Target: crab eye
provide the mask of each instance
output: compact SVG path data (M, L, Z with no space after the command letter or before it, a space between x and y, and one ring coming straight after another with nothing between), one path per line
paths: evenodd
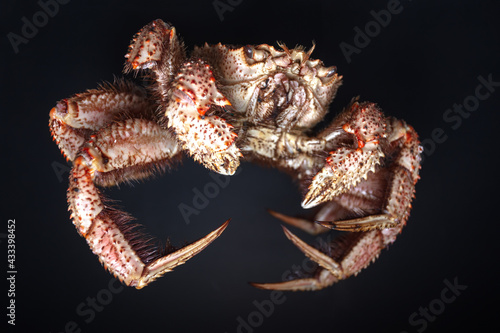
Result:
M259 49L259 45L257 48L253 46L248 45L243 47L243 51L248 62L249 60L252 65L255 62L261 62L265 60L268 57L269 53L265 50Z
M253 58L254 52L252 47L247 45L247 46L244 47L244 52L247 58L251 59Z
M318 71L318 76L323 77L330 78L334 76L337 72L337 70L336 66L332 66L327 68L325 67L321 67Z
M327 77L331 77L337 72L337 68L334 66L332 66L332 68L331 66L325 76Z

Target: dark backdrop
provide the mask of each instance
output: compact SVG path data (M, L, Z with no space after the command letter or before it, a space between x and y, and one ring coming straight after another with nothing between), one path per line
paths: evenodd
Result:
M73 1L47 8L51 15L43 15L41 3L8 1L1 2L1 63L2 165L3 185L1 242L3 269L7 278L7 220L15 218L16 262L15 298L17 331L58 332L159 332L441 332L455 328L478 331L496 323L498 308L498 207L496 190L498 167L496 163L499 83L480 88L482 80L499 82L499 7L497 1L404 1L394 9L391 1L258 1L236 0L204 1ZM289 177L274 170L246 164L197 215L184 219L178 208L181 203L191 206L195 193L213 181L206 169L187 159L178 169L160 178L105 193L118 200L153 234L162 239L168 235L175 245L193 241L213 230L228 218L233 218L226 232L203 253L141 291L120 287L103 268L70 222L66 201L68 167L49 135L48 113L57 101L120 75L130 37L145 24L159 17L174 24L189 49L204 42L246 44L285 42L288 46L318 44L313 56L338 67L345 81L331 107L329 120L354 96L379 103L386 113L406 120L417 130L427 149L408 226L390 249L384 251L377 262L357 276L318 292L287 293L273 300L271 293L248 286L247 281L280 281L283 273L304 261L304 256L283 235L279 222L266 213L265 207L292 214L300 213L300 195ZM388 6L395 11L382 25L373 22ZM1 302L3 310L9 305L8 287L6 283ZM368 28L372 38L363 40L355 35ZM22 27L35 20L40 25L36 32ZM297 234L312 244L314 238L296 230ZM453 111L465 103L461 114ZM2 314L2 326L10 318Z

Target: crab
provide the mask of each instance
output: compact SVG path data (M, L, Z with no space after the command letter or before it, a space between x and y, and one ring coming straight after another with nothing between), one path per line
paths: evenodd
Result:
M228 225L229 220L204 237L182 248L161 247L140 231L130 215L116 208L104 197L99 188L146 178L169 169L186 154L208 169L223 175L233 175L242 161L250 161L278 168L290 174L304 193L302 208L314 210L309 218L294 217L271 211L272 215L286 223L312 234L319 234L332 229L346 232L323 247L309 246L284 226L285 235L318 266L313 272L288 281L273 283L252 283L257 288L285 290L318 290L358 273L376 259L381 251L395 240L408 219L420 167L421 148L416 131L403 121L384 115L376 104L355 99L323 130L315 130L316 126L325 116L342 80L335 67L325 67L322 61L310 58L314 47L307 51L302 47L289 48L280 44L276 48L269 45L228 46L221 44L196 47L188 58L174 26L156 19L142 28L134 37L127 53L124 72L142 73L150 82L148 89L122 79L59 101L51 110L49 125L52 135L65 157L72 162L67 195L72 222L104 266L125 284L140 289L195 256L221 235Z

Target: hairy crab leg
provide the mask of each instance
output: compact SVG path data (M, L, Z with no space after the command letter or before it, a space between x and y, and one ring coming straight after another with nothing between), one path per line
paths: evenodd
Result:
M357 274L364 268L377 258L381 251L392 238L392 231L390 236L386 236L382 230L374 230L369 232L364 232L354 233L342 236L333 241L328 248L323 250L325 253L314 248L302 241L296 236L289 231L285 232L287 236L302 251L312 260L318 263L321 266L309 277L274 283L252 283L252 285L260 289L281 290L301 291L312 290L319 290L329 286L341 280Z
M326 254L311 246L306 243L299 238L287 229L288 228L283 227L284 232L287 238L295 245L304 252L305 255L317 263L322 267L328 270L335 276L339 278L339 279L343 277L341 266L332 258Z
M109 185L132 179L136 179L148 176L156 169L164 169L180 152L178 145L170 131L163 129L155 122L142 119L129 119L125 121L114 123L98 132L83 146L74 162L74 166L70 176L70 185L68 191L68 201L73 221L78 231L87 241L92 250L107 269L127 285L140 289L175 267L183 263L201 251L218 237L227 226L228 222L201 239L183 248L164 255L165 250L159 249L146 238L137 233L136 227L130 224L132 217L126 213L106 205L106 200L97 188L96 184Z
M86 92L77 94L69 98L61 100L57 104L50 112L49 126L53 137L65 157L69 160L74 160L80 147L87 141L92 133L110 123L121 119L140 116L147 118L148 114L152 114L155 107L147 97L146 90L128 81L122 80L118 80L113 84L104 83L97 89L86 90Z
M381 251L388 245L393 243L405 224L408 218L414 191L415 184L418 179L418 172L413 173L414 179L409 170L400 166L396 166L397 170L394 173L387 190L390 194L386 199L382 210L389 213L370 215L353 219L338 220L322 222L316 222L320 225L332 229L355 232L339 239L334 239L328 248L320 250L310 246L285 229L286 236L303 252L312 260L322 267L310 278L292 280L280 283L254 284L258 288L267 289L290 290L315 290L323 288L348 277L356 274L377 258ZM347 210L334 210L333 215L340 218ZM308 231L312 228L307 226L307 220L303 219L300 228ZM276 216L287 223L292 218ZM401 156L408 156L403 148ZM405 164L399 159L397 163ZM371 203L367 203L365 207L369 207ZM418 164L415 169L409 168L413 170L418 170ZM415 160L419 161L418 155ZM351 194L346 192L345 196Z

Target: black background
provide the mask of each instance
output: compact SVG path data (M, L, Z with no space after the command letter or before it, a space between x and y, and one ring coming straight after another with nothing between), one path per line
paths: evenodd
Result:
M479 76L499 82L499 6L497 1L402 1L403 10L348 62L339 45L343 42L354 45L355 27L362 29L373 18L370 12L385 9L389 1L265 1L233 0L232 11L225 11L221 20L211 1L72 1L59 7L58 11L16 54L6 35L10 32L20 35L25 16L30 22L41 8L36 2L2 1L0 18L1 34L1 69L2 197L1 261L4 273L7 269L7 219L16 220L16 326L9 331L63 332L73 325L82 332L118 331L123 332L237 332L240 318L253 320L255 332L441 332L452 329L481 331L490 325L498 326L498 195L496 191L498 166L493 157L498 152L498 88L455 128L443 119L446 110L474 95ZM249 287L247 281L280 281L282 274L305 258L283 235L279 222L266 213L265 207L292 214L300 213L300 195L286 174L246 163L200 214L191 216L187 225L178 208L181 202L192 206L195 188L202 190L212 179L206 169L189 160L168 175L130 187L106 191L107 195L117 200L155 235L163 240L168 235L178 245L198 239L232 217L232 221L223 235L201 254L144 289L124 288L113 294L106 290L111 279L70 222L66 201L67 165L49 136L48 113L57 101L120 75L130 36L156 17L174 24L189 49L204 42L215 43L249 44L285 42L288 46L318 44L313 56L338 67L345 81L332 105L329 120L354 96L377 102L387 114L401 118L412 124L426 144L426 154L409 223L390 250L384 251L377 262L357 276L318 292L286 293L270 315L259 320L255 303L270 300L270 292ZM446 280L468 286L452 303L439 307ZM441 312L430 321L417 314L418 325L409 321L411 315L430 305ZM106 304L91 316L87 302L98 295ZM6 323L7 285L2 283L2 324ZM441 130L448 139L432 147L432 132ZM300 237L313 244L314 238L296 230ZM80 306L85 315L76 312Z

